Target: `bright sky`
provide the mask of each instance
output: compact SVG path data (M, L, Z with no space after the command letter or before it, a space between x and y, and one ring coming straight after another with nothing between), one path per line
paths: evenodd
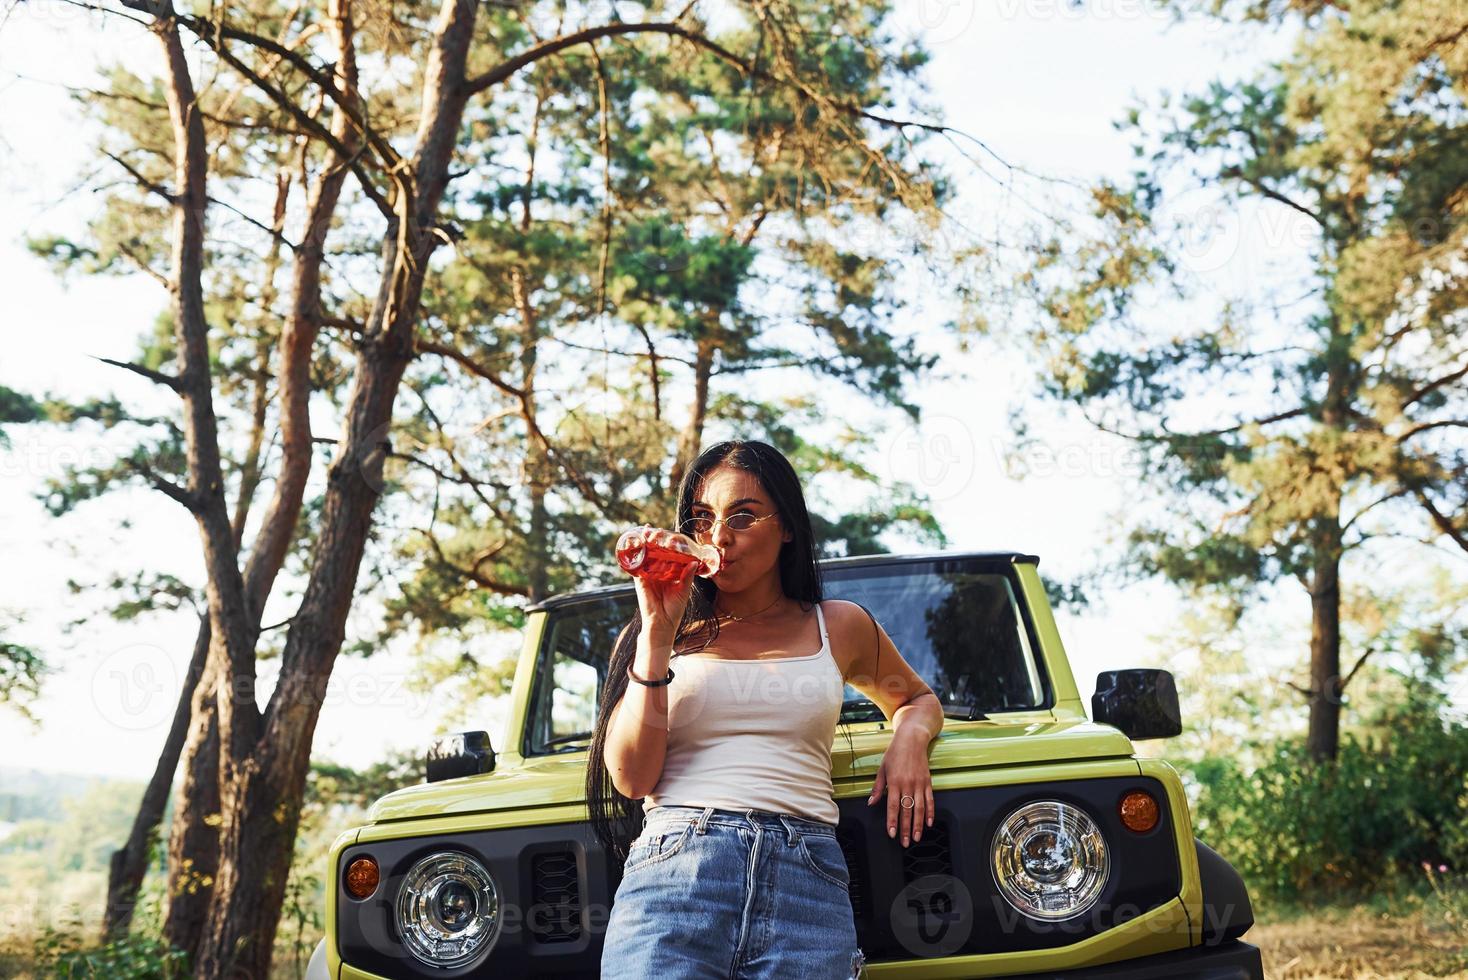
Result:
M96 616L71 640L60 635L59 623L91 613L67 592L66 580L151 569L202 581L197 531L179 507L152 491L115 495L56 522L32 498L42 481L67 466L109 458L90 435L11 426L12 449L0 454L1 606L25 617L12 636L41 650L61 671L48 679L38 729L0 708L0 739L6 764L144 779L150 774L173 709L195 630L191 612L124 625ZM1285 40L1235 36L1214 28L1174 26L1139 0L1088 0L1076 6L1054 0L903 0L902 23L924 36L935 57L930 76L946 122L983 139L998 154L1035 171L1084 179L1131 169L1129 146L1111 126L1129 103L1165 89L1188 90L1284 49ZM120 59L139 71L153 71L156 42L130 25L100 25L59 0L29 0L11 7L0 34L0 256L8 314L0 383L30 392L82 397L112 391L142 411L172 408L150 384L98 363L93 357L128 358L165 299L155 284L141 276L60 282L23 248L25 236L75 229L96 198L68 193L96 164L63 86L89 84L98 65ZM1027 377L1023 363L980 345L976 353L945 358L949 378L915 393L926 418L919 428L888 432L868 465L888 479L914 479L927 491L956 548L1010 547L1040 554L1042 570L1065 578L1085 569L1103 552L1130 494L1126 448L1079 422L1047 424L1025 481L1007 475L1003 454L1012 441L1005 415ZM425 745L439 723L431 704L404 691L408 658L388 650L369 661L341 658L316 734L316 754L360 767L392 747ZM1181 607L1162 586L1111 595L1105 607L1060 622L1086 700L1099 670L1155 662L1144 638L1173 621ZM1298 248L1288 226L1256 219L1222 253L1201 255L1199 271L1242 282ZM974 170L954 167L965 178L960 213L970 228L990 231L996 208L1023 215L1026 204ZM1299 651L1309 607L1300 602L1280 616L1280 641ZM914 322L938 322L943 312L941 285L913 310ZM482 722L500 745L503 717L488 716ZM851 395L836 391L831 414L845 413ZM336 433L335 420L327 418L316 431ZM989 174L1003 178L1003 168L986 158ZM933 349L952 350L934 335Z

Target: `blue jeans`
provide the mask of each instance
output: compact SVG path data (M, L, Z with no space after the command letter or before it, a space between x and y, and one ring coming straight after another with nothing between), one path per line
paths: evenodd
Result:
M857 944L846 863L831 825L786 814L667 804L649 809L643 830L631 846L610 913L601 960L601 977L665 980L783 978L846 980L860 976L864 957Z

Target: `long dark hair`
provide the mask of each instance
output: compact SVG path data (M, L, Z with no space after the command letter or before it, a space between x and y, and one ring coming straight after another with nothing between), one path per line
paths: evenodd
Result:
M813 532L800 480L788 459L776 448L761 441L736 440L717 443L705 449L685 472L678 494L676 526L681 527L692 515L692 504L705 476L722 463L753 474L770 498L783 528L793 533L792 540L783 543L777 558L782 592L806 605L821 602L823 591ZM640 610L635 610L612 653L600 702L586 769L586 797L591 824L599 845L624 862L627 846L640 831L642 817L640 802L621 795L612 783L604 758L608 719L630 683L626 673L635 656L641 625ZM719 632L713 611L718 588L711 580L695 578L687 609L675 633L674 646L685 652L695 652L711 644Z

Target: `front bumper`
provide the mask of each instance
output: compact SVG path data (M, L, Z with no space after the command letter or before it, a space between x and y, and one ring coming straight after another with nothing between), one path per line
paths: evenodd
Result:
M1237 940L1232 940L1215 946L1199 946L1100 966L1060 972L1028 973L1014 976L1023 980L1182 980L1264 980L1261 954L1256 946Z

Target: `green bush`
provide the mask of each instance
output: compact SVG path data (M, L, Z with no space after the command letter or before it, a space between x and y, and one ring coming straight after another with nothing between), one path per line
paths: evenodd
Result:
M1374 735L1344 734L1335 763L1313 764L1300 741L1290 741L1262 750L1264 762L1249 772L1232 759L1209 757L1187 767L1200 788L1195 813L1195 834L1227 856L1253 890L1271 898L1294 902L1332 901L1366 895L1389 880L1421 875L1424 864L1435 873L1462 876L1468 864L1468 726L1446 721L1426 706L1407 705L1392 714Z
M33 963L42 971L40 975L69 980L180 980L187 976L187 957L184 951L170 947L158 937L135 935L98 947L81 944L73 934L58 932L48 927L35 943L33 951Z

